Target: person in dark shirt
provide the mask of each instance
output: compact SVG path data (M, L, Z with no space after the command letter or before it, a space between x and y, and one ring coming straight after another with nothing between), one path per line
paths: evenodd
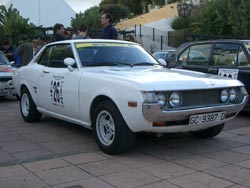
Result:
M54 25L53 31L53 35L49 41L50 42L60 41L65 40L65 29L63 24L57 23Z
M14 54L14 49L11 45L11 44L10 40L7 39L3 41L3 44L1 48L0 47L0 51L1 51L6 55L10 62L13 61L14 61L13 52Z
M25 35L21 35L18 42L19 46L16 53L18 57L19 55L21 58L20 66L24 66L26 65L32 60L33 56L33 48L30 42L28 42L27 37Z
M113 27L112 22L113 20L111 14L106 12L107 13L103 13L101 17L101 24L104 28L101 38L104 39L112 39L116 40L118 39L118 35L117 30Z
M87 35L88 30L86 26L84 25L80 25L77 30L77 35L71 38L74 39L88 39L89 37Z

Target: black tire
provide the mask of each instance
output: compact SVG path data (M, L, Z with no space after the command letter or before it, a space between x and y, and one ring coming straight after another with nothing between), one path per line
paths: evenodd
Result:
M202 138L204 139L208 138L212 138L216 136L223 130L224 126L224 124L219 124L221 125L214 126L210 128L203 130L191 133L194 134L192 135L198 138Z
M129 129L116 105L111 101L110 100L106 100L99 103L95 109L93 117L93 128L96 140L97 143L100 149L105 153L113 155L115 154L119 154L125 152L131 148L134 144L135 138L135 134Z
M32 98L30 93L27 88L23 88L21 92L20 101L20 109L22 117L26 122L36 122L40 121L42 115L41 113L37 111L37 108Z

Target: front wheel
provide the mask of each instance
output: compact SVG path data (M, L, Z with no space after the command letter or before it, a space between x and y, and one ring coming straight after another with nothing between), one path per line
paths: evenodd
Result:
M198 138L212 138L216 136L223 130L224 126L224 124L219 124L221 125L214 126L207 129L191 133L194 134L192 135Z
M135 134L129 129L122 116L115 104L111 101L107 100L108 101L103 101L97 105L97 106L94 113L93 125L96 141L99 147L104 153L111 154L117 154L125 152L133 146L135 139Z
M35 122L40 121L42 115L41 113L37 111L37 108L27 88L23 88L25 89L22 89L20 99L20 109L22 117L26 122Z

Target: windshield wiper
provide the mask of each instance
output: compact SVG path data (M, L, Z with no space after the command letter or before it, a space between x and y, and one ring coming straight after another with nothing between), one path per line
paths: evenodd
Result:
M132 67L133 65L134 64L119 62L93 62L93 63L85 65L86 66L115 66L124 65Z
M133 65L136 66L146 66L144 65L149 66L147 65L151 66L154 66L155 64L147 62L140 62L142 63L137 63Z

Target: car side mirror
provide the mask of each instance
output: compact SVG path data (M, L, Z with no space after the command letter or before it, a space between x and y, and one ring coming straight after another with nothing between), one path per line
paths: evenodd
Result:
M167 67L167 63L164 59L160 58L159 60L158 58L158 62L165 67Z
M73 73L74 69L72 66L76 63L75 59L71 58L65 58L64 60L64 64L68 66L67 67L71 73L72 71Z

